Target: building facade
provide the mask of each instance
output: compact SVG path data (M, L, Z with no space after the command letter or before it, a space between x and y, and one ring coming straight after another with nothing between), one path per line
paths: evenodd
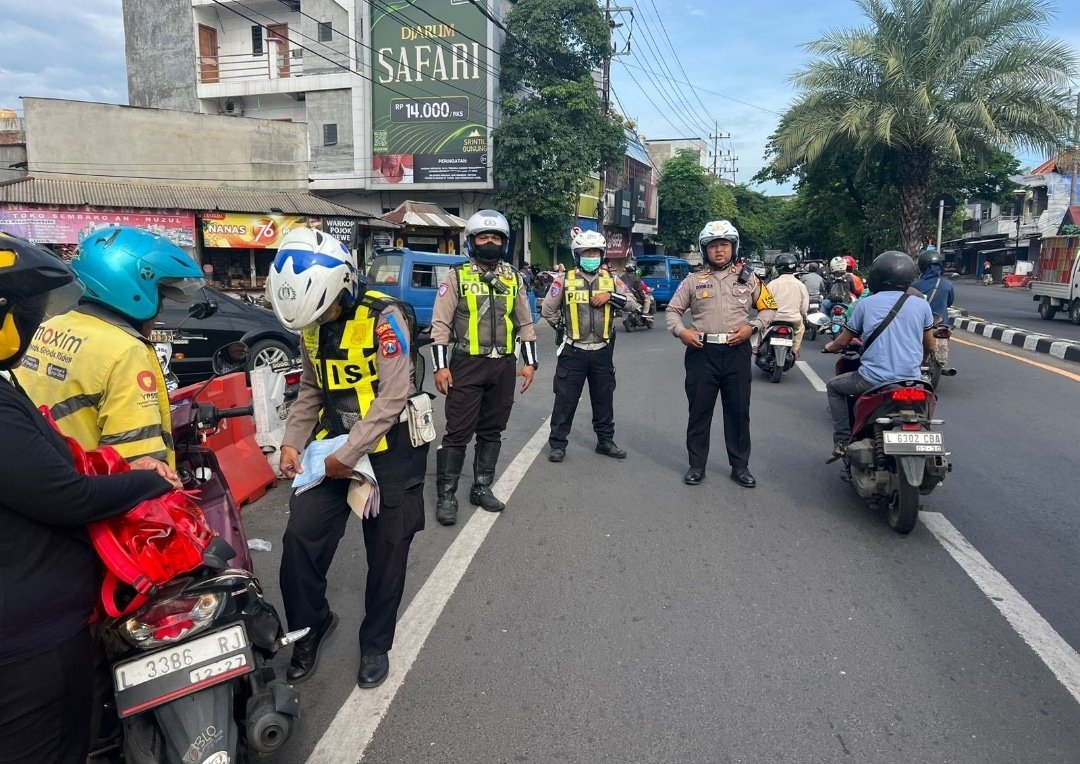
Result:
M464 217L490 204L492 189L490 134L497 122L499 31L474 3L416 0L407 5L357 0L220 0L123 0L130 100L131 105L294 122L305 126L309 151L306 174L311 191L374 214L386 213L408 199L438 204L450 212Z

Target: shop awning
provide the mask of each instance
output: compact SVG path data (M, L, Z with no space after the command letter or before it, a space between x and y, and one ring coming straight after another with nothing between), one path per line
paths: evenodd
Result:
M463 229L466 224L465 220L448 212L436 204L411 201L405 201L392 211L380 216L383 221L400 225L430 228Z
M257 212L326 217L330 216L349 217L378 222L377 216L332 202L307 192L254 188L229 188L62 179L29 176L0 183L0 202L26 204L137 208L142 209L173 209L199 211Z

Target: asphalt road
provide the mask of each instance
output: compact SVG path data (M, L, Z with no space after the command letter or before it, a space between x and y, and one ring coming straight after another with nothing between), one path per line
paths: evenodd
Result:
M712 460L705 485L684 486L686 405L682 389L681 344L660 330L618 337L617 442L631 452L624 463L594 455L587 394L582 402L565 463L549 464L545 448L523 476L440 615L368 746L325 762L660 762L1077 762L1080 750L1080 705L923 522L907 537L898 536L823 463L831 442L824 397L798 368L774 386L755 371L752 410L754 491L728 481L719 411L714 423ZM983 349L1002 346L964 335L951 351L959 376L943 381L939 409L956 469L923 506L951 523L1070 646L1074 660L1080 643L1080 519L1077 515L1075 460L1080 388L1074 365L1014 350L1030 364ZM365 562L359 524L352 522L332 568L329 597L342 622L312 679L301 685L303 716L288 747L269 762L305 762L354 688ZM503 469L546 421L554 362L550 333L541 329L543 355L537 383L516 405L504 447ZM271 601L280 602L276 578L288 491L279 487L245 512L249 535L273 541L272 553L254 553ZM434 523L433 455L428 482L428 526L413 543L406 607L474 511L465 505L459 525L448 529ZM821 378L828 378L833 360L816 352L822 341L805 345L804 359ZM391 672L405 671L391 652Z
M1048 334L1059 338L1080 342L1080 326L1071 324L1065 311L1060 311L1052 321L1042 320L1038 313L1038 305L1029 289L1019 288L1005 288L999 285L987 287L978 282L966 279L953 282L956 289L955 307L966 308L971 316L1037 333Z

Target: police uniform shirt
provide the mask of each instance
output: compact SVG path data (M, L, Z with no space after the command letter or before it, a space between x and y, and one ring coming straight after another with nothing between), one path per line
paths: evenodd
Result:
M775 319L776 304L767 287L752 273L745 284L738 282L740 266L735 265L720 271L708 267L685 277L666 308L666 322L669 330L676 338L684 328L683 315L688 309L691 314L693 329L708 334L733 333L747 323L762 331ZM758 312L753 320L749 319L750 310L756 308Z
M458 268L452 268L439 287L433 310L431 330L431 341L434 346L447 346L454 335L455 316L461 299ZM521 276L507 263L500 261L494 268L500 275L511 274L518 280L518 289L515 304L511 316L517 336L522 342L535 342L536 336L532 315L528 300L528 294ZM498 345L497 338L483 335L490 333L490 325L483 320L480 324L481 337L479 345ZM474 260L470 260L462 268L470 268L473 273L480 273L485 269ZM462 336L456 340L465 340Z
M408 327L405 315L396 305L390 305L381 312L376 324L378 383L377 395L361 419L351 427L346 444L334 454L337 459L347 465L356 464L362 456L372 453L382 439L398 421L410 395L414 394L412 361L406 349L410 338L397 338L394 327ZM291 407L282 444L301 452L311 436L324 402L324 396L317 380L313 364L306 347L302 342L302 374L298 396ZM338 321L346 321L351 314L347 311Z
M553 282L543 302L541 310L542 317L553 326L557 324L563 316L563 309L565 302L564 278L560 277ZM617 306L630 311L638 309L639 304L621 278L611 274L606 268L589 275L578 268L573 271L576 277L583 280L588 284L595 284L602 276L613 279L615 284L615 293L623 298L623 305ZM592 327L579 341L585 343L605 342L605 338L602 335L607 309L615 310L616 305L614 301L597 308L590 305L587 314L590 321L586 324L582 319L582 325ZM592 294L598 294L602 292L598 290Z

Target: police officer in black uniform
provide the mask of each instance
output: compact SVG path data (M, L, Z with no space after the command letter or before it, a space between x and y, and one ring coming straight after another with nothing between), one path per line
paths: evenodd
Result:
M409 329L403 306L391 297L366 289L352 253L332 236L304 227L286 235L268 275L268 290L276 314L287 328L302 332L302 376L299 395L291 407L281 448L280 469L290 479L305 471L299 455L317 442L347 435L319 465L309 462L306 469L325 471L320 483L292 494L279 580L290 630L310 628L309 634L296 643L286 676L291 683L307 679L317 666L320 647L338 623L326 599L327 573L350 514L361 513L367 561L364 618L359 631L361 658L356 683L362 688L374 688L386 680L412 537L424 527L423 486L429 445L413 446L405 413L407 399L415 393ZM354 470L367 455L378 484L380 500L376 514L371 507L350 507Z
M542 316L553 326L561 322L565 328L565 338L558 350L558 362L553 384L555 398L550 425L549 462L564 461L568 437L584 384L588 379L593 415L593 428L597 438L596 453L624 460L626 452L614 443L614 418L613 395L616 384L613 356L615 335L614 308L637 310L638 304L625 285L602 266L607 243L603 235L594 231L581 231L573 238L572 249L577 267L553 283L542 306Z
M536 337L527 291L519 273L505 261L510 247L509 225L503 215L493 210L482 210L467 219L464 248L471 261L453 269L439 287L433 311L431 334L435 387L446 396L446 431L437 453L437 521L444 525L455 525L458 507L456 492L465 457L465 449L475 432L474 480L470 493L470 503L495 513L506 507L491 491L502 438L514 401L515 376L523 376L522 393L530 387L537 366ZM524 367L517 373L516 356L519 343Z
M699 246L705 267L685 278L666 308L667 327L685 346L685 386L689 407L687 442L689 467L683 479L689 486L703 482L708 457L712 418L718 394L722 399L725 437L732 480L744 487L753 488L757 482L748 469L750 449L751 336L766 329L775 317L776 305L767 288L748 267L737 263L739 233L729 221L721 220L708 223L699 235ZM683 315L689 310L692 318L691 327L684 326ZM748 315L754 307L759 311L752 320Z

